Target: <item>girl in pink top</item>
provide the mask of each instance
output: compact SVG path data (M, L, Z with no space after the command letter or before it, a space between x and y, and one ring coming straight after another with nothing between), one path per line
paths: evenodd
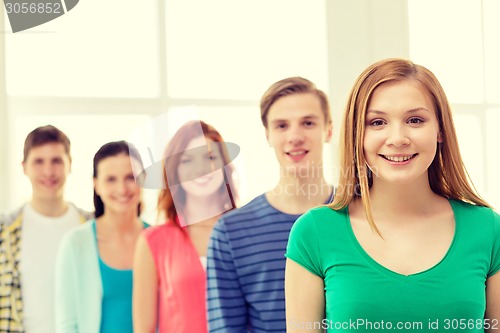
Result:
M181 127L170 141L165 154L163 173L166 186L160 194L158 202L158 211L166 216L167 223L145 230L137 242L134 263L133 318L134 332L139 333L172 333L207 333L206 298L206 276L204 266L208 243L213 226L221 214L234 208L236 195L233 184L233 171L228 152L221 136L213 127L201 121L192 121Z

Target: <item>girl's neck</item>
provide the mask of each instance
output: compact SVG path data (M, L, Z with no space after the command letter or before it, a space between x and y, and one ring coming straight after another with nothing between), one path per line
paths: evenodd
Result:
M204 220L194 223L190 224L187 226L188 230L190 230L194 228L197 229L209 229L211 230L218 220L221 215L216 215Z
M100 228L111 231L121 233L133 232L140 226L142 229L142 223L138 217L136 211L132 212L121 213L113 212L105 212L103 215L96 219L96 223L98 224Z
M374 183L370 190L370 199L372 210L375 214L378 212L385 215L397 217L416 215L425 215L431 213L436 206L436 203L444 199L443 197L433 192L427 182L419 183L412 185L394 185L378 182L380 183Z
M212 195L207 197L203 197L187 196L185 206L182 213L182 217L185 224L190 225L196 223L207 221L211 219L215 219L232 207L226 207L226 205L230 205L230 201L227 197L227 203L218 195Z

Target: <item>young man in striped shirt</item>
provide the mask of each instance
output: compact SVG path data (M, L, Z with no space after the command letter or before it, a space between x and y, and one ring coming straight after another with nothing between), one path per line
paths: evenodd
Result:
M333 188L325 180L322 167L322 155L324 143L329 142L332 135L332 125L328 101L326 95L308 80L298 77L292 77L276 82L266 91L261 100L261 117L269 144L274 150L280 166L280 178L278 184L271 190L257 197L243 207L227 214L218 221L212 234L208 250L207 281L207 297L209 333L231 333L250 332L254 333L286 332L284 288L285 253L289 232L296 219L309 209L331 201L333 196Z

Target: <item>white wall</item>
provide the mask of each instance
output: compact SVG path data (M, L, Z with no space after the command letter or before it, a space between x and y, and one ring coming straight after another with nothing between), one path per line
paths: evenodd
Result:
M363 0L350 1L342 0L327 1L329 52L329 67L330 93L334 124L334 147L338 146L342 116L347 100L348 94L358 75L369 65L384 58L397 57L409 58L408 27L408 17L406 1L394 0L383 0L379 1ZM334 165L338 165L338 155L336 151L332 151ZM339 176L335 172L335 183Z

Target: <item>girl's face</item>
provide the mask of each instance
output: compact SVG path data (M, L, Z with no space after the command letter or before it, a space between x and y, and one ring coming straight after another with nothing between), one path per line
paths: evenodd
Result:
M94 179L94 186L96 193L100 196L105 208L106 212L112 211L118 213L126 212L132 210L136 210L141 199L141 189L135 181L133 170L131 163L137 163L138 170L140 167L139 163L134 159L125 154L120 154L102 159L97 165L97 175Z
M210 196L216 193L220 188L224 182L223 168L224 164L223 158L218 143L214 143L211 139L200 136L191 140L180 158L177 172L180 185L186 193L187 196L202 197Z
M411 80L404 80L384 83L375 89L367 109L365 127L365 133L363 145L364 155L368 165L373 172L373 185L386 182L398 185L407 185L416 182L428 182L428 169L436 154L437 143L442 141L435 108L429 96L419 82Z

